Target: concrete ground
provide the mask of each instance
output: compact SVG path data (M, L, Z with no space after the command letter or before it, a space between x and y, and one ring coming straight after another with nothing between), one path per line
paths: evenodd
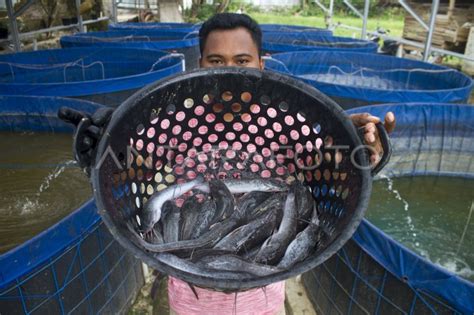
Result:
M298 277L288 279L286 282L286 293L285 306L287 315L316 315L314 308L307 295L306 290L301 280L301 276L296 276Z
M146 276L146 282L137 298L129 311L129 315L143 315L148 314L159 315L170 314L167 290L167 277L162 277L157 280L157 275L153 275L150 271ZM286 315L317 315L310 301L307 296L306 290L302 284L300 276L286 280L286 288L285 311Z

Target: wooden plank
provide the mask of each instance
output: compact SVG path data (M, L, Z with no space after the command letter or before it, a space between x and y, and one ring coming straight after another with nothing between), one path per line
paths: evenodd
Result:
M471 27L470 30L465 52L464 55L467 56L474 58L474 27ZM462 69L462 71L470 75L474 75L474 62L472 61L463 60Z
M453 14L453 12L455 5L455 0L449 0L449 4L448 11L447 13L449 18L451 18Z
M463 3L459 5L454 1L451 0L449 4L441 4L437 15L436 20L432 43L434 47L443 48L453 48L457 51L464 51L458 49L463 49L469 34L468 29L464 25L468 22L474 21L474 5ZM427 32L408 12L405 16L405 23L403 33L404 38L416 41L422 43L426 40ZM427 23L430 17L430 3L411 3L413 10L418 13L421 18Z

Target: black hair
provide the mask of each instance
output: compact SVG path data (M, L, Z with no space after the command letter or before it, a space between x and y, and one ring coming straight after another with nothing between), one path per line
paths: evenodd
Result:
M262 32L260 27L256 21L249 16L245 14L229 13L220 13L216 14L203 23L200 29L199 34L200 53L203 54L203 50L209 33L215 30L230 30L242 27L246 29L250 32L252 38L256 45L258 50L259 56L261 56L262 36Z

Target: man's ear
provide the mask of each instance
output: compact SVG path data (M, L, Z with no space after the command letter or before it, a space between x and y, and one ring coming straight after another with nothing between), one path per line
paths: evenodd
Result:
M264 70L265 62L263 58L260 58L259 62L260 70Z

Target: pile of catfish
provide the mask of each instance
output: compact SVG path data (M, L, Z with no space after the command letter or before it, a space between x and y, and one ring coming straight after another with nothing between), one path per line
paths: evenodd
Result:
M176 268L195 273L234 278L244 274L254 276L264 276L287 270L313 253L321 239L321 232L315 202L308 188L297 180L289 184L279 180L258 178L252 179L230 179L205 181L202 176L191 181L174 185L154 194L145 205L139 218L137 228L127 225L133 236L133 241L148 251L153 252L156 258ZM190 192L194 192L179 208L174 200ZM205 196L200 201L196 198L197 192Z

